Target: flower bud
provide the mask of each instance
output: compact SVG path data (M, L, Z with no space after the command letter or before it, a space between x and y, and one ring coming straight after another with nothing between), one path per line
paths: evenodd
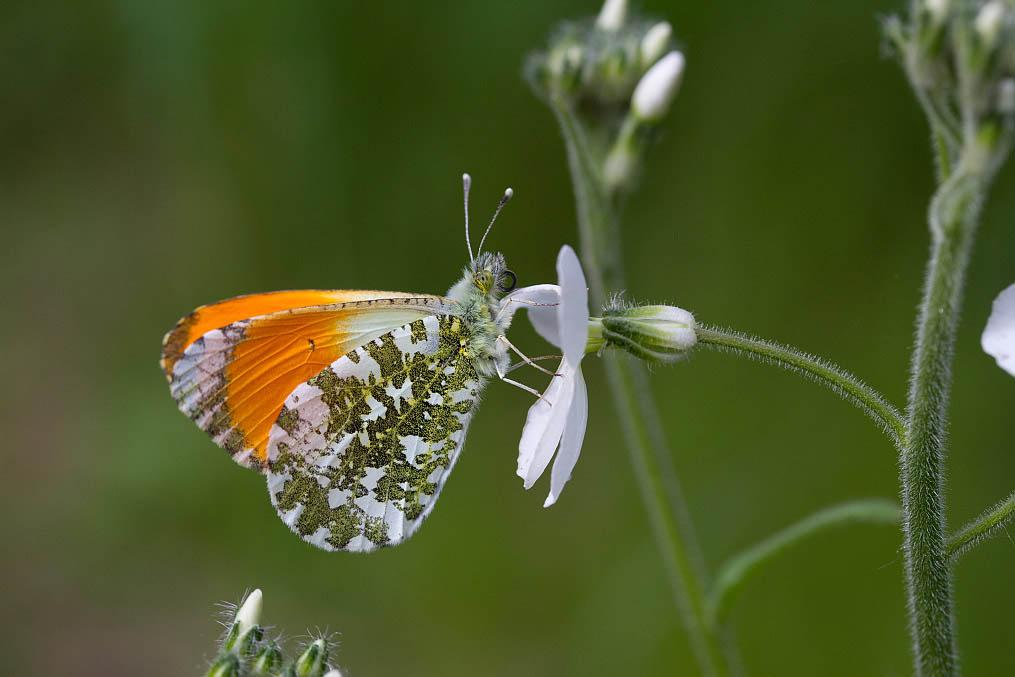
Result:
M1015 78L1008 77L1001 80L998 86L997 108L1000 113L1008 115L1015 114Z
M327 648L324 639L318 639L311 643L295 662L294 667L295 672L298 677L320 677L323 675L328 656Z
M653 25L645 34L641 41L639 50L642 67L647 69L659 59L666 51L669 45L672 34L672 28L670 23L664 21Z
M618 143L608 154L604 161L603 170L603 178L608 188L612 191L616 190L628 184L631 180L636 168L638 157L628 143Z
M627 0L605 0L604 4L597 18L596 23L597 28L606 31L613 31L617 30L623 26L626 17L627 9Z
M995 44L1003 22L1005 17L1005 4L1000 0L991 0L982 7L975 18L974 23L975 28L987 46L991 47Z
M585 50L582 44L572 39L560 41L547 55L546 60L547 73L558 89L568 92L575 90L579 86L584 62Z
M336 669L332 669L323 676L326 677L342 677L342 673L340 671Z
M670 363L683 359L697 343L696 323L691 312L672 306L653 305L629 308L607 309L602 320L602 337L606 344L617 346L646 361L662 363Z
M949 0L925 0L925 6L933 21L936 25L942 23L948 13L950 4Z
M280 647L276 643L272 642L271 644L261 648L254 658L251 664L251 669L253 674L276 674L281 667L284 661L284 657Z
M648 123L658 123L669 109L680 83L685 64L684 55L678 51L671 51L651 67L637 84L631 99L631 109L633 114Z
M263 596L261 589L254 589L246 598L236 613L235 618L235 623L239 628L241 635L251 628L259 623L262 607Z
M258 624L262 606L262 593L260 589L256 589L248 595L235 614L234 622L223 644L223 648L228 651L235 651L245 655L253 650L253 646L261 639L263 632Z
M237 677L240 673L240 663L238 657L231 653L227 653L219 656L212 664L206 674L209 677Z

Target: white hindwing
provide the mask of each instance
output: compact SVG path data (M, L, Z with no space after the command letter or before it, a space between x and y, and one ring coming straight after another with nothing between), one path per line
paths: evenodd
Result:
M468 341L468 328L454 315L438 315L422 318L392 331L348 353L292 392L269 435L267 483L271 499L283 521L308 542L327 550L369 551L381 546L397 544L414 533L432 509L448 475L460 453L483 383L464 347Z

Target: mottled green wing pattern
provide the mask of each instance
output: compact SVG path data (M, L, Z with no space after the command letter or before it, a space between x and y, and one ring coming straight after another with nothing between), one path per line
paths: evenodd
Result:
M424 317L392 331L343 356L291 393L271 431L268 445L268 487L271 499L283 521L308 542L327 550L369 551L378 547L397 544L414 533L431 510L460 452L483 383L465 349L469 330L459 318L447 314Z

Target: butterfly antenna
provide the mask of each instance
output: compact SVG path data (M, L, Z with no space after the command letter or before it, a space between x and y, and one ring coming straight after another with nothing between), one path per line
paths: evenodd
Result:
M470 264L474 263L475 258L472 253L469 229L469 193L471 185L471 176L467 173L463 173L462 177L464 198L465 230L466 243L470 256Z
M513 190L509 186L506 190L498 205L492 218L480 242L476 254L477 258L481 252L483 244L497 217L503 208L513 195Z

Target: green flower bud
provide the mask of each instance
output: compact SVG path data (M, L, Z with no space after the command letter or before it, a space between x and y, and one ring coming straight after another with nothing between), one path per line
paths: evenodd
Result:
M276 643L272 643L261 648L259 652L255 655L251 664L251 670L252 674L276 674L284 661L284 657L280 647Z
M211 666L207 673L207 677L238 677L240 673L240 662L238 657L230 652L219 656Z
M602 320L602 337L606 344L620 347L643 360L656 363L671 363L683 359L697 343L696 323L692 314L685 310L671 306L653 305L637 307L607 309Z
M294 665L296 675L299 677L322 677L327 666L328 652L326 644L323 639L318 639L311 643L300 657L296 661Z

